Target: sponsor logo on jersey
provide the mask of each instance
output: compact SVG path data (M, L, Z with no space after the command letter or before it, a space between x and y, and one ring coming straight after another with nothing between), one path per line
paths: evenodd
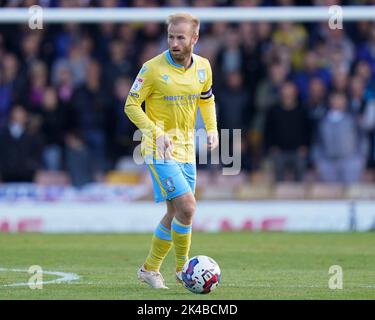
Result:
M139 98L139 94L131 92L129 92L129 95L136 98Z

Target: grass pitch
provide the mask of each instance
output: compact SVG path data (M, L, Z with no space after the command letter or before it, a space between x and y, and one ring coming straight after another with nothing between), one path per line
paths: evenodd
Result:
M222 272L222 282L217 290L208 295L194 295L175 282L174 275L174 255L172 249L162 267L162 271L170 290L153 290L136 279L136 270L143 261L148 252L151 235L147 234L0 234L0 280L0 300L5 299L122 299L145 300L177 299L181 300L194 299L326 299L375 299L375 234L370 233L194 233L191 252L191 256L201 254L213 257L220 265ZM42 290L31 290L27 285L9 286L19 283L27 283L31 275L26 272L14 271L14 269L27 269L32 265L39 265L46 271L74 273L81 277L73 282L45 284ZM332 290L328 288L329 268L333 265L340 265L343 271L343 290ZM56 280L60 276L45 274L42 281Z

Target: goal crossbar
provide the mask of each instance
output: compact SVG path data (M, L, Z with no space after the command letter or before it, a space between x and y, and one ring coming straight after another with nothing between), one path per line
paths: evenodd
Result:
M327 6L311 6L309 7L217 7L204 8L182 7L144 8L50 8L43 8L39 13L43 18L43 23L65 23L69 22L86 23L96 23L111 22L115 23L128 22L163 22L168 15L177 12L189 12L199 17L202 22L213 22L217 21L232 22L243 22L248 21L259 22L263 21L272 22L290 21L303 22L326 21L333 18L335 12ZM342 10L343 22L357 21L362 20L375 21L375 6L342 6L340 10ZM26 23L38 13L27 8L0 8L0 23Z

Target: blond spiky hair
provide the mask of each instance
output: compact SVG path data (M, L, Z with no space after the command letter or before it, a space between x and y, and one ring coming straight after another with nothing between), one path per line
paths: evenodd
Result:
M168 26L173 25L177 25L177 24L182 22L191 24L193 32L198 35L199 31L200 23L199 18L190 14L191 13L177 13L169 16L168 17L166 23Z

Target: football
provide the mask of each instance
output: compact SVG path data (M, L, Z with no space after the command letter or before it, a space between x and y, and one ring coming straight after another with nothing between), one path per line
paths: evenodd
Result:
M194 293L201 294L206 294L211 292L216 289L221 281L221 271L216 261L209 257L202 255L193 257L187 261L183 268L182 273L182 279L184 287L190 291Z

